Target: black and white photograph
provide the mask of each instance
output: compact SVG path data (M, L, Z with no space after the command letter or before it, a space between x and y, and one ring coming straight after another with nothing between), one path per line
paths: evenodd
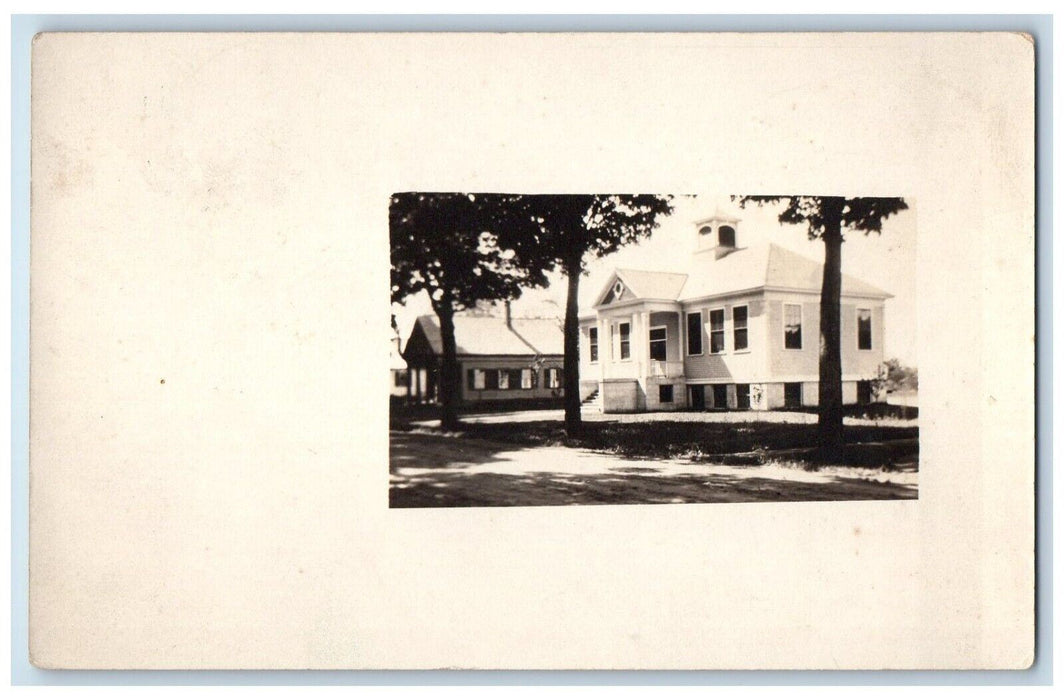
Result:
M914 335L915 214L906 198L818 196L543 195L409 192L390 199L391 312L390 507L511 506L917 499L919 467L918 372Z
M26 33L21 52L31 59L26 152L26 368L26 655L35 673L123 669L412 670L642 671L1028 668L1035 656L1034 163L1034 47L1019 32L743 31L343 31L340 16L318 31L105 32L42 27Z

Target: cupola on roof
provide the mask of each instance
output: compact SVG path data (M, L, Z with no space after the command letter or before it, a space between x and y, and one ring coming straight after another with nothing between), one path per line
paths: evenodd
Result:
M718 206L712 215L706 218L695 221L696 232L696 252L715 251L715 257L719 259L738 249L737 232L736 231L740 218L725 212Z

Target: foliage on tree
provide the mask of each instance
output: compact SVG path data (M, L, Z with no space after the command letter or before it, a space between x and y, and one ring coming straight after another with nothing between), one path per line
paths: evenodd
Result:
M459 376L453 318L455 313L474 306L480 301L518 298L523 288L545 285L546 277L536 239L538 229L521 206L519 196L498 194L438 193L409 192L392 194L389 211L391 254L391 301L401 304L409 297L423 291L427 294L440 324L443 352L439 368L439 399L441 406L441 427L451 431L458 426L458 402Z
M560 269L567 278L567 293L564 326L564 367L563 371L566 433L573 437L580 429L578 293L580 277L585 274L588 261L611 253L650 234L659 225L660 219L672 211L671 196L628 194L570 194L565 195L526 195L521 198L521 209L537 224L536 248L539 252L538 268L543 269Z
M898 358L890 358L880 365L877 375L877 388L885 392L914 391L918 390L918 372L916 368L902 365Z
M883 220L908 207L903 199L870 197L850 198L834 196L773 196L737 196L742 207L748 204L783 204L783 209L778 216L780 223L805 225L809 238L823 240L825 247L825 260L820 300L819 395L818 437L822 458L830 459L837 455L843 443L840 320L841 290L841 249L845 232L881 233Z

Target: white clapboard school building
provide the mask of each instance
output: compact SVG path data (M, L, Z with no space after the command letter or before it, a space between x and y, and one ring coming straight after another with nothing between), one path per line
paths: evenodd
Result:
M768 409L817 405L818 398L820 293L823 265L772 243L744 246L738 218L719 212L695 223L692 234L696 244L687 270L674 272L616 269L591 309L581 314L581 398L608 413L683 409ZM843 274L841 300L841 348L844 404L865 403L872 401L872 380L883 360L884 306L890 294L852 276Z

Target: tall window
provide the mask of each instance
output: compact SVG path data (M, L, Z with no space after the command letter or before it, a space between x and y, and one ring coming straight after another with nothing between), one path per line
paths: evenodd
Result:
M787 349L802 349L802 306L799 304L783 304L784 330L784 344Z
M533 371L530 369L522 369L520 375L520 385L522 389L531 389L533 386Z
M748 410L751 406L750 386L749 384L736 384L737 409Z
M858 349L863 350L872 350L872 316L871 309L857 309L857 317Z
M658 327L656 328L651 328L649 332L649 338L650 360L665 361L667 357L667 327Z
M748 306L733 306L733 350L738 351L748 349Z
M619 349L620 353L620 359L630 359L630 323L620 323L618 327L619 329L620 345Z
M510 387L510 373L506 370L498 370L498 389L503 390L508 390Z
M695 312L687 314L687 349L688 355L702 355L702 316L700 312Z
M482 388L490 390L496 390L500 388L499 378L500 374L497 370L492 370L483 372L485 382Z
M562 371L558 368L548 368L544 370L544 381L546 388L560 388L562 381Z
M588 334L589 340L589 352L590 362L594 363L598 361L598 327L591 327Z
M725 349L724 309L716 309L709 312L710 332L710 352L714 354L723 353Z

